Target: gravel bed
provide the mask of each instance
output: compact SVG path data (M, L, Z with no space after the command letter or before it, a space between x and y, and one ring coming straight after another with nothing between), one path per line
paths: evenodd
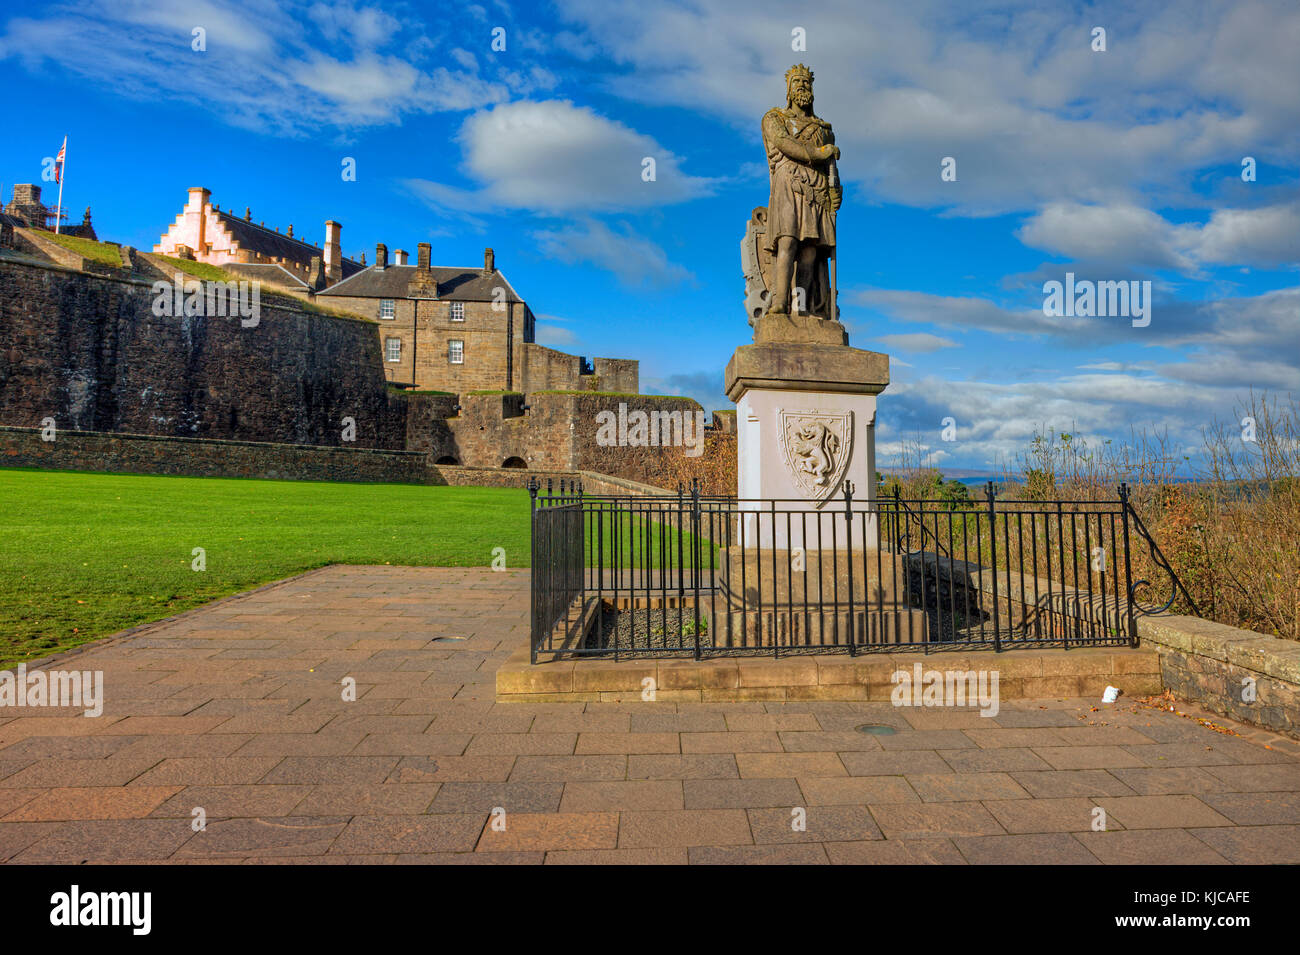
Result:
M695 649L695 610L688 608L640 608L620 611L608 609L603 614L603 637L599 632L599 627L593 629L587 640L588 648L613 649ZM713 643L707 618L702 613L700 621L700 648L711 648Z

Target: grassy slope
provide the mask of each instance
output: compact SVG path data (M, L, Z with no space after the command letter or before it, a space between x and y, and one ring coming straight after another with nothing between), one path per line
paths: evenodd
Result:
M200 280L228 282L237 279L234 275L219 267L206 263L158 254L154 257L169 267Z
M114 244L96 241L81 237L41 231L40 236L90 260L113 267L122 267L120 248Z
M507 566L527 566L529 553L528 496L524 490L240 480L8 470L0 469L0 660L1 665L45 655L266 582L331 563L490 566L493 547L505 547ZM194 547L206 549L206 572L191 570Z

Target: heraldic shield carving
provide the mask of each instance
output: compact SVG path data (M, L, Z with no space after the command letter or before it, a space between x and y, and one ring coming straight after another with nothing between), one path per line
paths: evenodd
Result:
M778 426L780 447L797 486L808 497L817 500L819 510L836 490L844 475L851 456L854 432L852 411L836 412L797 412L780 410Z

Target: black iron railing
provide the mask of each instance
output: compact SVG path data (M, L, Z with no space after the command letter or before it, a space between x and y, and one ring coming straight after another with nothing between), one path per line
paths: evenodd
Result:
M703 495L697 485L661 496L587 495L577 483L529 487L533 503L532 654L643 656L762 654L1135 645L1137 614L1167 609L1183 587L1129 503L1127 487L1121 486L1115 501L1092 503L999 500L990 482L983 502L906 501L896 495L862 503L847 481L840 495L814 511L802 500L749 500ZM1141 565L1169 576L1170 596L1163 606L1140 607L1135 594L1150 583L1136 574L1131 545L1135 536L1150 552Z

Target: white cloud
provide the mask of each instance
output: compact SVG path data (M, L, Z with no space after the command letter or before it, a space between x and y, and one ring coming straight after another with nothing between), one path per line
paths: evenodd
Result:
M669 261L663 249L626 226L616 231L602 222L587 219L575 225L552 230L540 230L532 233L541 254L567 264L588 264L613 273L623 285L635 287L668 287L688 281L692 275L683 267Z
M514 102L476 113L466 119L457 137L463 151L463 165L469 177L482 184L480 189L461 191L458 202L478 208L521 209L548 213L621 210L659 206L683 201L708 193L710 181L684 174L678 157L650 137L568 100ZM453 199L450 187L427 182L424 193ZM643 158L655 158L656 181L642 180Z
M922 353L930 353L945 348L961 347L960 343L947 338L928 333L907 333L879 336L876 340L885 346L907 352Z
M539 344L555 347L575 347L579 342L579 337L572 328L566 327L568 320L557 316L545 314L538 314L535 332L535 340Z
M721 371L679 372L660 377L650 376L643 377L640 385L644 394L677 395L695 399L710 416L714 410L734 410L734 404L725 397L723 376Z
M792 13L786 0L751 0L741 17L730 0L646 4L638 0L561 0L560 9L582 39L599 46L624 68L606 81L610 90L633 101L706 110L743 130L761 156L757 127L763 110L784 101L783 71L798 58L816 70L817 112L833 123L844 155L839 169L853 187L882 199L978 214L1034 209L1054 202L1129 203L1153 192L1180 202L1191 199L1190 173L1218 163L1236 168L1245 151L1258 156L1295 156L1300 150L1300 127L1295 123L1294 90L1300 87L1300 58L1295 55L1300 9L1286 0L1217 5L1177 2L1136 11L1127 0L1102 0L1083 9L1012 0L990 8L938 0L830 0ZM784 41L795 22L807 30L809 54L793 54ZM1090 29L1100 23L1108 26L1111 43L1107 53L1090 51ZM958 181L941 182L938 162L947 155L958 161Z
M1096 437L1128 437L1129 428L1168 433L1178 448L1198 448L1201 430L1217 419L1230 419L1237 402L1252 389L1267 389L1277 393L1300 393L1300 288L1288 288L1256 296L1169 304L1141 334L1156 333L1146 343L1176 349L1175 358L1148 361L1094 360L1078 366L1074 374L1043 370L1025 381L954 379L932 374L914 378L895 378L881 404L881 435L902 434L909 448L918 434L923 442L951 449L953 460L974 466L993 467L1024 451L1034 432L1043 427ZM899 290L876 293L896 314L922 321L941 321L1003 334L1020 314L983 300L946 298ZM1103 326L1083 319L1084 332L1056 333L1056 340L1073 344L1104 345ZM951 445L937 444L943 417L957 418L959 442Z
M1119 264L1127 268L1168 268L1191 274L1206 265L1245 265L1264 267L1300 262L1300 201L1255 208L1214 210L1205 224L1174 224L1152 211L1131 205L1093 205L1069 202L1050 204L1028 219L1015 234L1024 244L1082 262L1099 265Z
M266 1L244 5L208 0L178 6L168 0L130 0L117 4L49 6L38 17L17 17L8 22L0 39L0 59L16 58L35 74L56 67L85 81L110 87L116 94L143 100L165 98L214 112L233 125L284 135L301 135L324 128L348 128L393 123L410 114L477 108L507 98L507 85L482 79L471 68L455 71L440 65L426 72L408 59L420 44L408 44L407 58L383 49L404 39L403 23L378 8L344 2L301 4ZM191 50L191 31L198 26L206 31L206 51Z
M1191 234L1186 227L1174 227L1161 216L1149 210L1126 204L1109 206L1074 203L1052 203L1043 208L1016 232L1017 238L1026 245L1087 262L1104 264L1121 262L1131 267L1172 268L1187 272L1194 268L1191 258L1177 247L1186 245Z
M1058 318L1045 316L1041 308L1010 309L983 298L945 296L905 289L867 289L851 293L848 300L854 304L877 309L897 321L932 324L944 328L963 330L980 330L1008 335L1025 335L1034 336L1085 333L1096 326L1096 319Z
M1262 267L1300 264L1300 201L1287 204L1251 209L1228 209L1216 210L1204 227L1199 230L1195 253L1198 258L1207 263L1246 264Z
M1091 442L1119 435L1127 437L1130 427L1150 433L1169 433L1180 445L1195 444L1200 429L1232 405L1232 393L1160 379L1119 374L1087 374L1059 377L1043 381L1012 383L946 380L935 375L892 384L880 409L882 434L895 436L910 450L915 442L948 452L952 460L971 466L997 468L1013 464L1039 430L1064 431ZM943 418L951 416L956 420L956 442L941 442Z

